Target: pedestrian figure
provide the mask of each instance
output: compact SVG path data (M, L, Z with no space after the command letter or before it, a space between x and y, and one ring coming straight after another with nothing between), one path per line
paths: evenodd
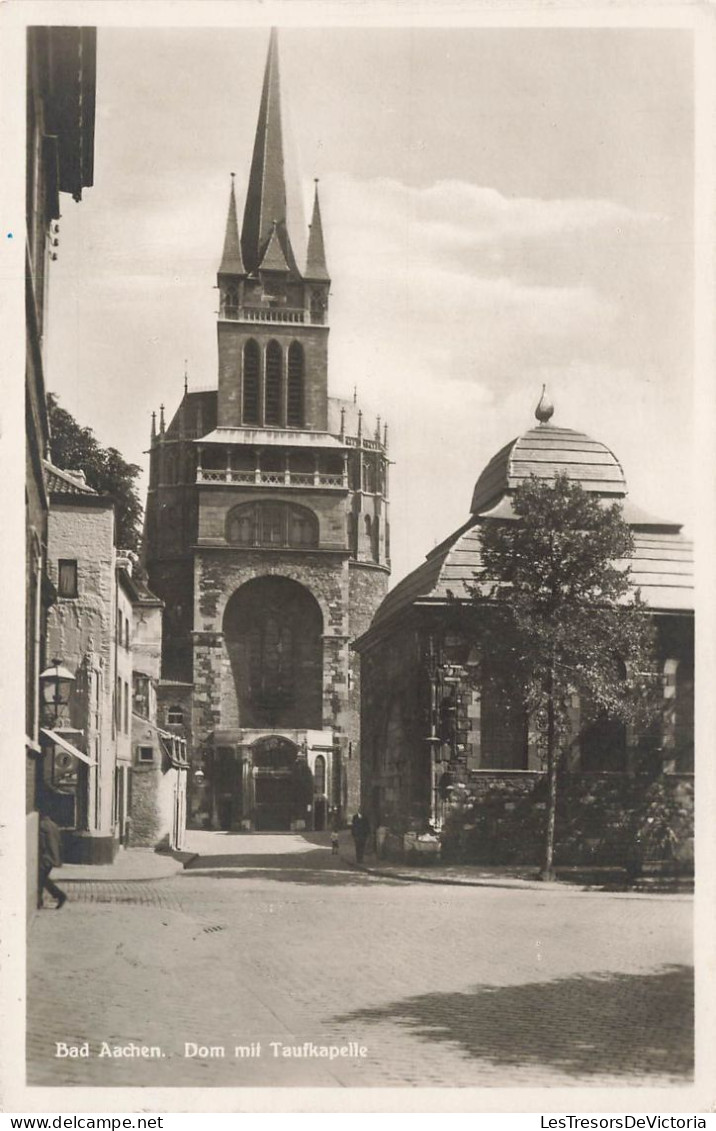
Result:
M56 901L56 909L60 909L67 900L67 895L51 881L50 874L53 868L62 865L60 828L49 817L43 814L40 818L39 831L40 883L38 906L42 908L43 900L43 894L46 889Z
M339 841L338 831L336 827L334 827L331 832L331 841L332 855L338 855Z
M353 817L351 826L351 830L355 845L356 863L362 863L364 855L366 843L370 834L370 824L367 817L359 811Z

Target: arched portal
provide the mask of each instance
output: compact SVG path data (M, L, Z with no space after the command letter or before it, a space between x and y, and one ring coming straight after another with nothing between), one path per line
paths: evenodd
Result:
M318 603L306 588L292 579L275 575L251 579L232 595L225 610L223 628L235 685L240 726L244 728L320 729L322 724L323 642L323 617Z
M258 739L252 746L252 758L254 773L254 827L259 831L281 831L290 829L292 822L298 816L305 817L305 808L296 788L296 779L298 775L298 749L295 744L285 737L273 735Z

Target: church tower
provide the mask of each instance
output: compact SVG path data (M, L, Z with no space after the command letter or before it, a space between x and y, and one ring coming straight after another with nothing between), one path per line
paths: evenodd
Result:
M369 426L356 402L328 396L328 321L330 288L317 182L304 269L296 261L287 220L277 34L271 33L240 234L234 178L232 173L223 250L218 271L218 389L207 392L186 390L170 425L153 423L145 530L145 557L151 588L165 601L163 693L189 705L195 759L190 823L226 829L320 829L357 809L360 803L359 668L350 643L366 629L388 588L389 555L387 427Z

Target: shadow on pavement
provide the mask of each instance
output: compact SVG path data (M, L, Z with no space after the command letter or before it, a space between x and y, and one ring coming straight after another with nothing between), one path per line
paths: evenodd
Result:
M313 868L286 862L280 863L273 857L271 863L261 862L260 867L248 857L234 858L235 862L226 863L233 858L221 857L219 866L216 858L211 862L205 858L194 866L202 869L201 876L230 880L253 880L258 879L302 885L341 886L373 886L377 884L405 887L401 881L372 876L346 868L345 870L330 870L326 868ZM186 868L183 875L188 876L192 875L192 868Z
M575 977L513 986L478 986L467 992L430 993L334 1017L336 1023L393 1021L410 1029L429 1044L441 1041L455 1044L472 1057L505 1066L551 1066L577 1078L602 1075L691 1077L693 1070L693 973L689 967L674 965L651 974L611 974Z

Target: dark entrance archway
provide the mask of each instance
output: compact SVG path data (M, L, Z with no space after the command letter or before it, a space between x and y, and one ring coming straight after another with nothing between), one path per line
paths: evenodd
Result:
M254 771L254 826L257 831L288 831L296 815L298 804L296 796L296 773L299 751L294 743L282 736L267 736L256 741L252 748L252 759Z
M317 601L305 587L291 579L274 575L251 579L234 593L227 604L223 622L224 635L233 673L240 726L248 728L292 729L322 728L323 643L323 617Z

